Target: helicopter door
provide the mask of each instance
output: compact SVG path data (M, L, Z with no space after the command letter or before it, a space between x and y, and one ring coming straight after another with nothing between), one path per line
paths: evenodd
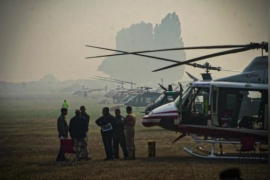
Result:
M211 108L212 114L211 112L212 116L212 124L216 126L219 126L218 119L218 105L219 101L218 103L219 88L214 86L213 88L212 95L212 104Z

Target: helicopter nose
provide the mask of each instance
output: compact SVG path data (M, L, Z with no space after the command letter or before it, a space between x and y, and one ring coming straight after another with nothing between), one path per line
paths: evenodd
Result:
M154 117L150 115L145 115L142 120L142 125L146 127L159 126L160 118Z

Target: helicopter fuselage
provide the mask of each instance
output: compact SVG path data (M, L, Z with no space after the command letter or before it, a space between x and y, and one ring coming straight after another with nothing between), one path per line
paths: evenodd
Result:
M183 131L183 126L188 125L192 125L207 126L209 121L211 126L223 128L235 128L258 129L263 130L267 129L268 124L266 107L268 103L268 85L266 84L245 83L223 82L213 81L209 82L205 82L195 82L184 92L182 100L178 99L171 103L166 104L153 110L149 114L144 116L142 120L142 124L147 127L155 126L159 126L165 129L173 131ZM179 111L179 103L181 103L181 111Z

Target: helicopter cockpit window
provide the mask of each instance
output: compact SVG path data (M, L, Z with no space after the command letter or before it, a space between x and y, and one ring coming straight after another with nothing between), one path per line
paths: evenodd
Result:
M188 94L189 94L191 90L191 86L190 86L185 90L184 91L182 95L182 105L184 101L188 98ZM175 106L178 107L179 107L180 100L180 96L178 96L174 101Z
M207 114L208 102L209 97L208 88L197 88L199 89L194 89L194 91L189 102L188 106L191 111L202 114Z
M146 97L145 100L146 105L147 104L151 103L151 98L150 97Z
M163 92L155 101L154 103L158 103L159 102L164 98L165 94Z
M196 88L198 87L191 89L189 93L186 97L182 104L183 114L184 119L187 119L187 122L183 122L189 124L202 125L206 125L207 123L208 106L209 94L209 88Z
M167 98L167 102L172 102L174 99L172 95L168 95Z

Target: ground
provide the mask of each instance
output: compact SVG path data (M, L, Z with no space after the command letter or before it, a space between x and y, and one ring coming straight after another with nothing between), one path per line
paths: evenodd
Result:
M104 161L105 155L99 128L94 122L101 114L101 110L103 106L114 106L111 104L98 104L102 96L94 99L90 96L85 99L77 96L56 94L50 94L48 95L14 96L0 96L0 140L1 144L0 153L1 157L0 166L0 179L90 179L219 179L219 173L225 169L237 167L241 172L242 179L267 179L269 170L267 162L255 161L221 160L201 159L188 154L183 149L183 147L196 147L190 136L181 139L172 145L172 141L180 135L170 131L164 130L159 127L147 128L141 125L142 109L133 109L137 117L135 140L136 152L137 159L133 161L122 160L121 148L120 151L120 160ZM68 120L75 115L75 109L84 104L91 117L88 148L92 160L88 161L83 161L79 164L72 166L62 166L61 163L56 163L55 160L59 147L59 141L57 137L56 120L59 114L63 99L67 99L69 106ZM156 157L148 157L148 141L155 141L156 149ZM224 146L224 151L235 151L235 147L232 145ZM124 108L121 107L122 115L126 114Z

